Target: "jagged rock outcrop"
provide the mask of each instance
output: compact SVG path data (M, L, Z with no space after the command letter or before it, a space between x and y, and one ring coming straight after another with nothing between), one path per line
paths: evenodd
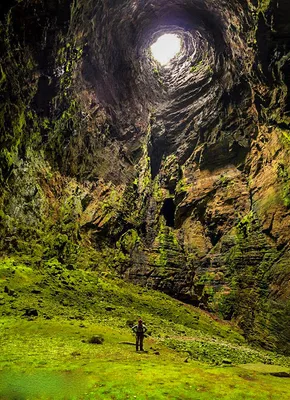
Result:
M201 0L117 1L24 0L2 7L0 32L1 36L0 84L1 94L0 180L1 186L0 206L1 252L24 257L27 263L47 264L55 256L64 264L90 268L112 267L125 278L166 292L179 298L237 320L247 336L265 345L287 350L290 305L289 266L290 212L289 159L290 143L289 94L290 50L288 18L290 7L286 0ZM182 39L182 50L168 66L162 67L151 57L150 46L159 35L170 32L176 34Z

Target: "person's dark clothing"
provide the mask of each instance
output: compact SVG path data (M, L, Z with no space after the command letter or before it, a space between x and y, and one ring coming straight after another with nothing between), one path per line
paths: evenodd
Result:
M136 335L136 351L138 351L138 346L140 347L140 351L144 351L143 347L144 335L145 334L137 332Z
M134 326L132 329L135 332L136 336L136 350L137 352L140 346L140 351L141 351L145 350L143 348L144 335L147 330L147 328L144 324L140 324L139 322L139 324Z

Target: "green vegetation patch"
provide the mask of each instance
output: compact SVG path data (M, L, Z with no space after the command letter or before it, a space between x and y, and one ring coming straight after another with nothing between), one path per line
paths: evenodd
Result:
M289 358L284 358L257 348L249 348L236 326L213 319L211 315L175 300L161 293L127 283L115 277L108 270L90 272L63 265L58 261L52 259L37 269L7 257L0 262L0 325L2 350L0 354L0 399L122 399L256 399L260 400L273 399L286 400L288 395L288 380L233 366L242 362L265 362L273 364L290 365ZM144 353L136 352L131 327L141 315L148 328Z
M288 209L290 206L290 184L288 167L281 163L279 163L277 169L277 175L279 180L281 184L281 196L284 204Z
M257 349L248 347L241 344L234 344L218 341L216 339L210 340L206 340L199 338L178 338L174 339L167 339L165 342L167 346L173 349L187 353L188 353L188 359L191 359L200 361L215 365L235 365L259 362L265 364L276 364L290 366L289 362L289 358L277 355L270 352L260 351Z

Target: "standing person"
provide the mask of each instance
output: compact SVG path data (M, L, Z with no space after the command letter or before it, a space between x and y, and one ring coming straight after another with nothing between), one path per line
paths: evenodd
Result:
M138 351L138 347L140 346L140 351L144 351L143 347L144 335L147 330L147 328L143 323L142 319L139 319L137 325L133 326L132 330L136 335L136 351Z

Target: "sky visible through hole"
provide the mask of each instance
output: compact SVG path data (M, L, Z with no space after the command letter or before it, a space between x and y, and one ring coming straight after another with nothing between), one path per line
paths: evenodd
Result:
M157 40L151 47L151 51L154 59L160 63L161 65L165 65L180 51L181 47L181 40L177 35L173 34L165 34L161 36L157 39Z

